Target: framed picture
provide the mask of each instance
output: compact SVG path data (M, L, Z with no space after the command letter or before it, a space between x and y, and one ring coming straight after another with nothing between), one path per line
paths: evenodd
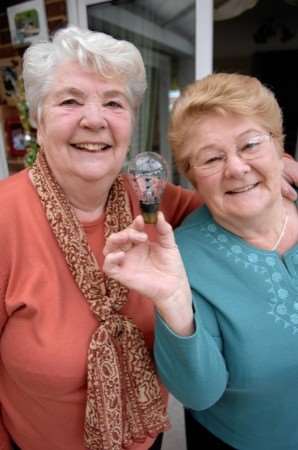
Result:
M13 157L24 156L26 152L24 134L24 132L18 117L14 117L6 119L5 124L5 129L7 136L8 148L8 152L9 156Z
M10 105L15 105L16 101L17 85L18 80L21 73L21 58L17 56L13 57L0 59L0 103L6 103Z
M11 36L11 40L13 44L33 43L44 40L48 40L48 31L46 14L44 2L43 0L32 0L30 1L24 2L7 8L7 12L10 32Z

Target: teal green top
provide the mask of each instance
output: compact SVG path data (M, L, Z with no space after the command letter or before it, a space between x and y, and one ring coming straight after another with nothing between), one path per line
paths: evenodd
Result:
M192 288L196 330L191 337L181 337L174 334L158 316L157 321L155 348L156 363L162 380L177 399L192 410L194 418L215 435L230 445L241 450L298 450L298 246L296 245L281 257L275 252L258 249L215 223L207 208L203 207L191 214L176 232L176 239L183 258Z

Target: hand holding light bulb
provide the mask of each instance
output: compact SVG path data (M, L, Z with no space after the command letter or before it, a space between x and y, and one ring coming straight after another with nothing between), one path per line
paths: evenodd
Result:
M167 223L161 211L157 215L157 222L155 228L156 234L154 239L150 239L142 216L138 215L129 227L116 233L111 234L107 239L103 251L105 257L103 267L105 274L127 287L152 300L162 318L175 333L186 336L192 334L194 330L191 292L182 260L177 247L171 225Z
M128 164L128 171L133 186L138 196L141 210L145 223L150 224L155 224L157 219L157 213L159 209L160 202L166 182L168 173L167 163L159 154L152 152L143 152L136 155Z
M113 233L107 238L103 253L105 257L103 268L104 272L128 288L134 290L144 296L152 299L160 315L172 330L178 334L185 336L192 334L194 330L191 293L182 260L177 247L171 225L167 223L162 212L158 212L162 195L166 184L167 174L167 165L165 161L159 154L151 152L144 152L136 155L128 164L127 170L130 175L130 179L139 199L142 216L137 216L129 227L117 233ZM156 238L151 241L147 233L145 224L155 224Z

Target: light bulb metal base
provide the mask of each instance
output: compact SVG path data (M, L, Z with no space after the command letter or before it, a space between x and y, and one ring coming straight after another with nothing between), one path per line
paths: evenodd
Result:
M144 219L145 224L156 224L157 222L157 213L159 209L159 203L147 204L149 203L143 203L141 200L140 202L140 207L142 215Z

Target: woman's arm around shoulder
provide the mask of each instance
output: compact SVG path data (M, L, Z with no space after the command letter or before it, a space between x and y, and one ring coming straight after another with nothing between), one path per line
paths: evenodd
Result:
M194 210L200 207L203 203L198 193L194 190L186 189L180 186L169 183L166 186L161 202L161 209L164 214L167 221L175 228L180 225L184 218Z

